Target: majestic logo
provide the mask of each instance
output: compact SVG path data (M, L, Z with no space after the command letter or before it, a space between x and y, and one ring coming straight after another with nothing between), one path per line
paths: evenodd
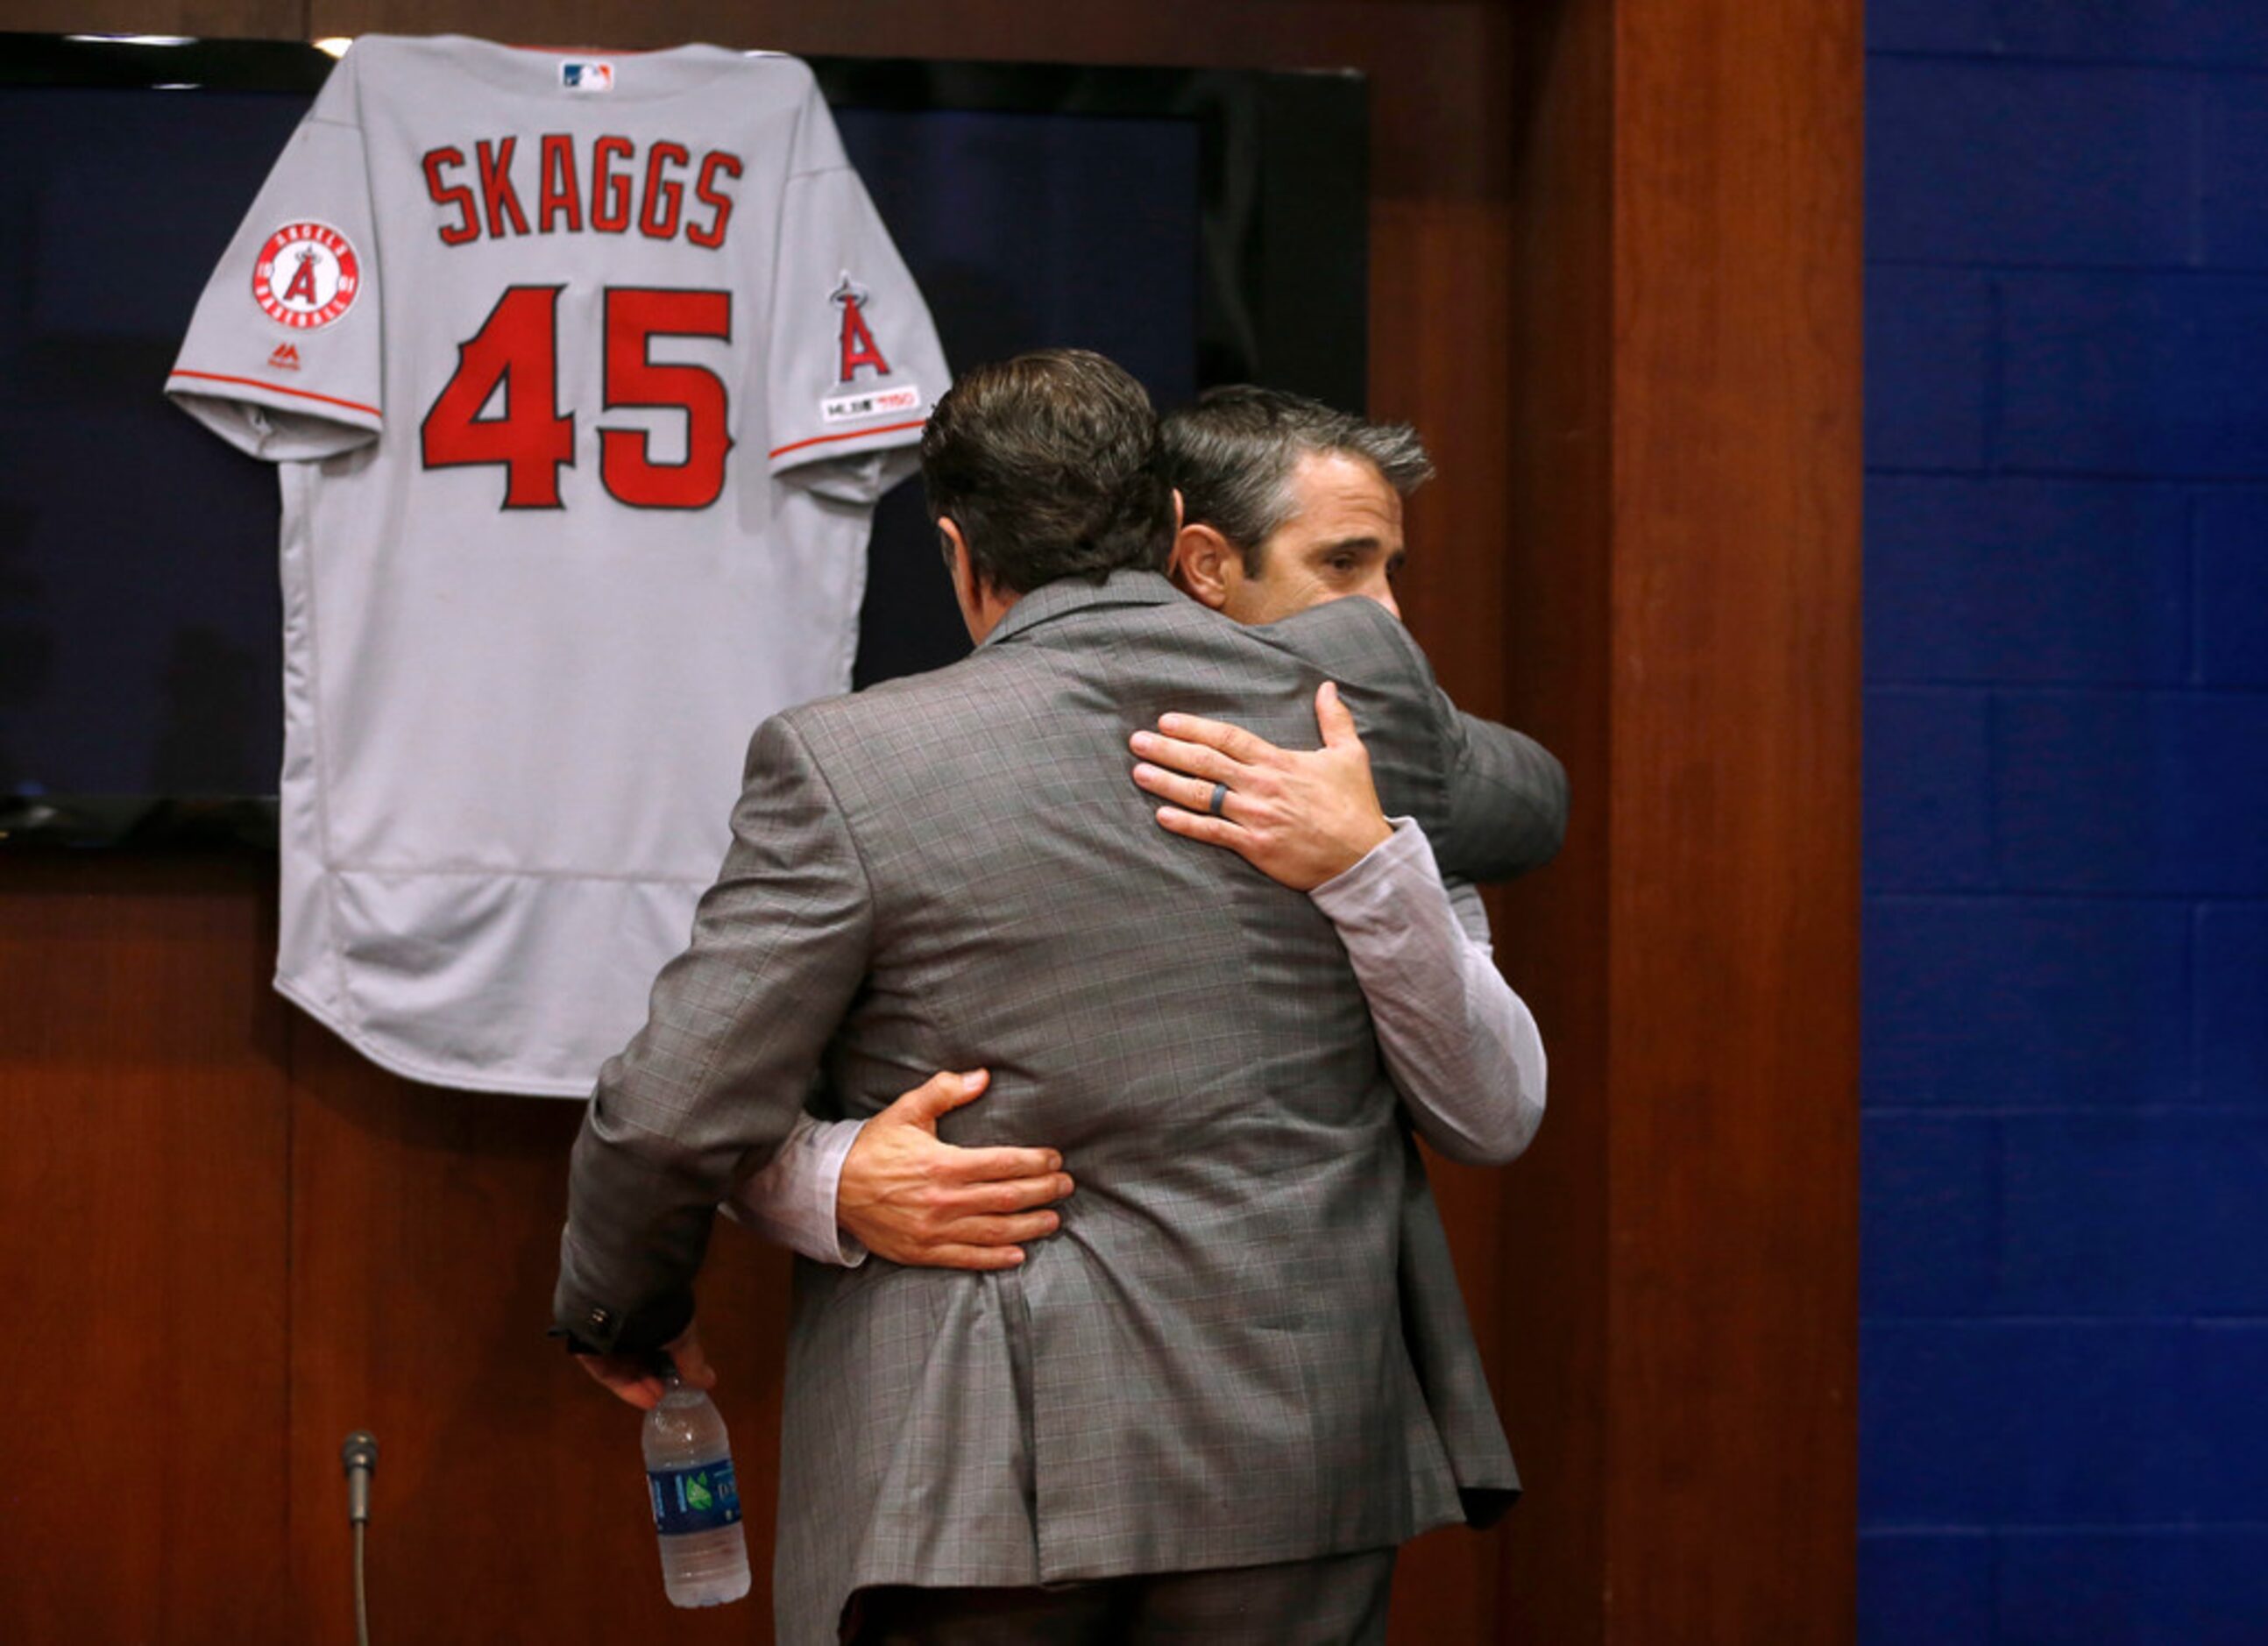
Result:
M869 367L886 376L891 370L864 318L863 308L871 301L870 292L855 284L846 270L828 299L843 311L840 333L840 354L838 382L848 385L854 380L854 372L860 367Z
M571 60L559 64L560 85L566 91L588 93L611 92L614 88L615 73L613 64L606 62Z
M253 295L261 309L280 324L298 330L326 327L342 317L352 306L359 291L359 262L352 244L341 233L320 222L302 221L285 225L270 236L260 253L254 269Z
M301 362L295 344L286 342L277 345L268 359L267 364L270 369L298 371L301 366Z

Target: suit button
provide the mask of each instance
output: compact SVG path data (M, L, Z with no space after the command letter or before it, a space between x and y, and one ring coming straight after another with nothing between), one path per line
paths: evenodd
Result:
M604 1330L610 1322L612 1318L610 1313L605 1307L594 1307L589 1311L588 1323L594 1330Z

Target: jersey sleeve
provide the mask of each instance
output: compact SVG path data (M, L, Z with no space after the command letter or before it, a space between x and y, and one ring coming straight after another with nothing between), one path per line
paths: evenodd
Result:
M798 129L796 166L785 187L777 249L767 358L771 471L848 502L870 502L914 467L923 424L950 379L929 312L859 178L844 156L832 121L814 86L808 93Z
M258 457L276 460L315 459L336 454L373 441L381 424L381 335L377 248L361 131L353 121L349 67L342 65L280 155L200 299L165 391L179 406L232 444Z

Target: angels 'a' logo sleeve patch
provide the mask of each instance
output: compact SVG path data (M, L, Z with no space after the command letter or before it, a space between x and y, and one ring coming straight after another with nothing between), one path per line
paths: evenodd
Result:
M282 326L300 330L324 328L343 317L352 306L361 288L361 266L355 247L342 233L320 221L304 220L284 225L267 239L255 261L252 284L254 299L263 312Z
M828 299L840 312L837 383L847 386L856 381L856 371L865 368L887 377L892 371L866 321L865 312L873 300L870 292L854 281L846 269Z
M892 483L907 467L903 449L917 445L929 410L951 381L926 305L857 175L830 146L807 158L814 164L793 178L781 204L779 287L770 307L767 448L775 475L805 465L834 465L832 474L808 477L811 483L850 488ZM828 118L815 92L806 115L813 131ZM865 461L875 454L895 454L879 465Z

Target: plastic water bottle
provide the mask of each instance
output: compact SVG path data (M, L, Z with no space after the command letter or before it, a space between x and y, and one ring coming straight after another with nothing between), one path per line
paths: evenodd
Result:
M646 1415L643 1434L643 1450L667 1598L680 1608L714 1605L738 1600L749 1591L751 1578L725 1424L705 1391L681 1384L673 1372L660 1403Z

